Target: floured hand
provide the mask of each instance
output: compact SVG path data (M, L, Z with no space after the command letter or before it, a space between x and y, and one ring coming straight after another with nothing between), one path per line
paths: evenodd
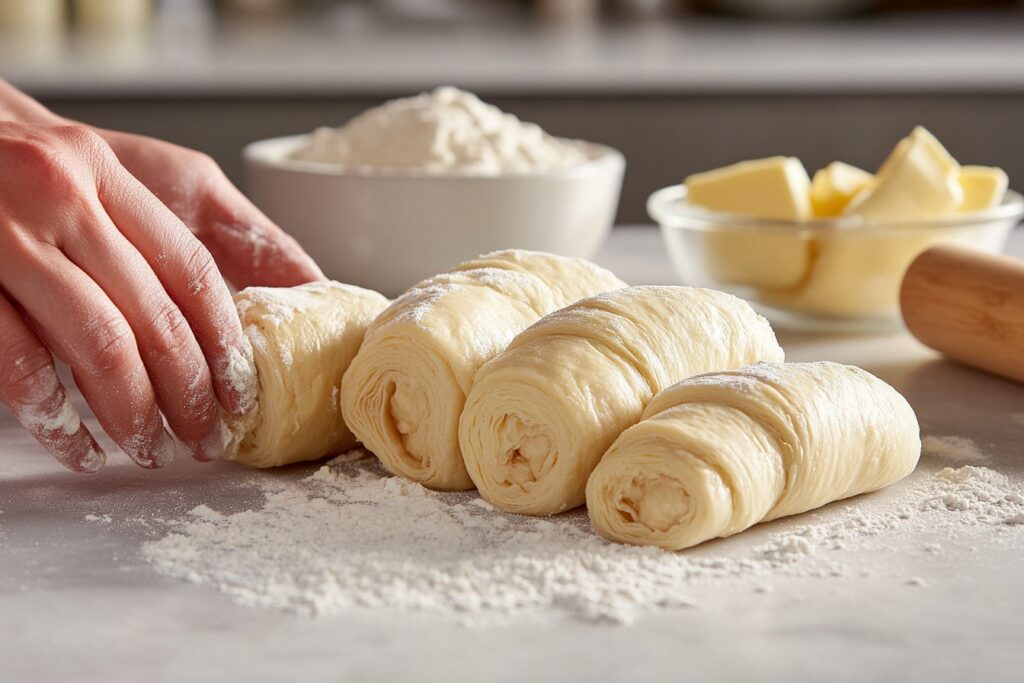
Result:
M154 468L167 464L182 444L199 460L220 456L221 410L244 414L256 399L251 347L243 333L228 289L210 254L183 222L119 162L108 143L86 127L0 121L0 331L0 401L9 406L22 424L64 464L75 471L95 471L105 463L103 453L77 415L55 371L53 355L70 365L75 381L105 431L140 466ZM165 427L164 418L178 440Z
M261 212L230 182L216 163L205 154L160 140L121 132L99 131L100 135L108 142L121 163L187 225L212 254L225 277L238 288L253 286L292 286L324 278L322 272L296 241L275 225Z

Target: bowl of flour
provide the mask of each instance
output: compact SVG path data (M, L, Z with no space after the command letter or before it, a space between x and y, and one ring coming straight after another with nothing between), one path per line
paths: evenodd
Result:
M480 254L502 248L541 250L569 256L590 257L599 249L614 222L625 165L622 153L603 145L557 137L479 100L475 95L454 88L444 87L413 97L394 100L366 111L339 128L321 128L309 134L263 140L246 146L244 153L248 189L253 200L268 216L296 238L330 277L394 296L420 280Z

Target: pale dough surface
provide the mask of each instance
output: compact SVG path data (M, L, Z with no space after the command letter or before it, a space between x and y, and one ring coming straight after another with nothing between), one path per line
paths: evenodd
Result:
M587 483L586 499L592 523L600 534L612 540L676 550L740 532L759 522L804 512L840 499L880 489L908 475L916 466L921 448L917 418L906 400L893 388L860 368L827 362L783 364L761 363L737 370L694 377L666 389L652 400L639 423L624 432L609 449Z
M589 298L549 315L516 337L506 350L479 370L460 422L460 443L470 475L484 498L502 510L528 514L551 515L582 504L588 476L612 441L640 418L646 404L660 390L684 378L711 370L735 368L762 360L781 361L784 355L768 323L740 299L720 292L685 287L631 287Z
M479 367L503 350L513 337L545 314L597 293L626 286L609 272L583 260L536 252L509 250L489 254L457 266L453 271L428 278L402 295L371 326L362 347L345 376L342 401L345 419L361 442L394 473L436 489L463 490L473 487L458 444L458 419Z
M255 467L268 467L315 459L350 448L357 442L345 424L340 409L340 392L342 376L358 350L368 325L389 303L385 297L373 291L335 282L317 282L290 288L249 287L236 295L236 304L243 327L252 344L259 385L257 407L250 415L234 424L236 450L231 448L225 456Z

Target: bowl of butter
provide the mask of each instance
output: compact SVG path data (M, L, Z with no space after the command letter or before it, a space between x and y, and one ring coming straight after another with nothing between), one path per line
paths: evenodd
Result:
M830 164L810 177L799 159L782 156L753 160L690 176L680 185L660 189L648 199L648 212L659 223L673 266L686 284L724 290L746 299L776 324L787 328L844 331L895 329L900 323L898 296L903 275L916 256L933 245L948 244L994 253L1002 250L1011 231L1024 215L1024 197L1008 189L1007 175L996 167L960 165L931 133L919 126L900 142L874 174L839 161Z

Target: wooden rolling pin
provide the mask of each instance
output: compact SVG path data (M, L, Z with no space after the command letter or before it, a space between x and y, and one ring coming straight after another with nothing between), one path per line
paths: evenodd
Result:
M903 317L910 332L924 344L959 362L1024 383L1024 261L1004 256L996 256L950 247L936 247L924 252L911 264L902 283L900 301Z

